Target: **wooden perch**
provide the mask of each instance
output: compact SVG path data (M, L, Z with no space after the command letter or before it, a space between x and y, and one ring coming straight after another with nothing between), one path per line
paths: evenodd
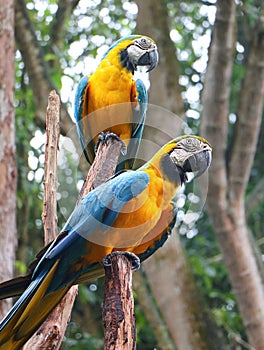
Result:
M59 121L60 101L59 97L53 89L50 94L48 100L48 104L46 116L46 135L45 154L44 177L44 194L42 219L44 227L44 241L45 245L55 239L57 235L57 189L58 185L57 178L57 153L59 146L59 142L60 128Z
M134 302L132 290L132 267L131 260L127 258L125 254L111 254L107 256L107 264L105 264L105 286L103 312L103 319L105 330L105 339L104 350L134 350L136 345L136 328L134 310Z
M89 171L85 181L80 192L79 196L78 201L89 192L106 181L108 179L114 174L120 153L123 146L119 141L114 138L110 138L106 143L100 143L98 147L94 161Z
M49 96L46 117L46 127L47 139L45 151L44 188L44 205L42 218L43 220L45 237L44 239L46 244L55 238L57 234L57 205L56 201L57 179L57 153L59 142L59 122L60 100L55 91L51 91ZM51 349L59 349L61 344L78 290L78 286L73 286L29 341L24 345L24 350ZM90 191L104 182L114 174L122 146L120 142L113 138L108 140L107 144L100 143L96 155L96 157L89 171L78 198L77 203Z

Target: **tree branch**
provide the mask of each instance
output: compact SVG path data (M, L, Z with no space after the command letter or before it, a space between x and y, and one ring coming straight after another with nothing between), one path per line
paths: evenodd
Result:
M58 3L58 8L56 13L55 18L52 24L50 32L50 46L56 54L61 48L62 46L62 41L63 41L65 37L66 27L66 23L68 20L73 9L78 5L79 1L80 0L59 0Z
M16 40L18 44L29 79L30 85L34 94L36 110L36 117L40 124L45 125L46 103L42 96L48 96L50 91L55 89L54 85L51 80L48 66L44 58L41 46L40 46L28 15L24 0L15 1L15 32ZM61 115L61 130L62 134L66 135L74 125L67 111L66 105L62 104ZM78 145L77 135L73 141Z
M235 39L235 12L236 8L235 1L224 0L217 3L217 10L215 24L213 29L209 60L207 68L202 98L203 109L200 130L201 135L213 144L213 161L209 171L210 178L208 195L207 199L208 203L208 210L215 220L219 219L216 225L221 226L223 222L220 220L221 214L218 209L224 210L228 207L227 198L227 179L226 162L225 158L226 150L228 126L229 103L234 49ZM219 205L214 205L216 201Z
M230 198L237 200L243 198L252 166L255 154L262 116L264 99L264 34L264 9L260 14L258 23L252 33L252 38L249 46L249 50L245 70L245 74L239 98L237 121L235 127L235 135L229 165Z
M177 58L175 45L170 38L170 26L166 0L145 0L143 1L135 0L138 7L137 26L138 32L151 37L157 42L159 55L159 64L157 68L151 72L150 79L151 83L149 91L149 103L146 121L142 140L150 140L161 147L171 139L171 135L180 135L182 128L182 122L185 117L184 104L182 98L182 89L179 83L180 69L179 63ZM154 153L150 145L146 144L139 151L139 159L150 159ZM164 118L160 117L164 112L168 117L170 112L171 121L167 123L170 129L169 136L165 131ZM164 111L160 107L167 109Z
M139 11L137 19L137 26L142 34L151 36L158 44L159 56L160 60L158 68L153 71L151 75L151 80L159 83L159 89L150 88L150 103L156 104L158 100L159 106L167 109L180 116L183 116L184 112L184 107L181 95L182 90L178 80L174 76L178 77L180 73L179 63L176 54L175 46L170 37L170 29L166 4L168 2L157 0L153 1L149 0L143 1L136 0ZM151 20L146 21L146 13ZM180 127L176 133L177 135L180 131Z
M60 102L59 97L53 89L50 94L48 100L48 104L46 118L46 140L45 151L44 184L44 200L42 219L44 226L44 244L46 245L57 237L57 189L58 185L57 178L57 154L59 147L59 141L60 129L59 120Z
M0 276L1 281L9 279L13 277L14 270L15 250L17 245L16 210L17 171L16 160L15 120L14 103L15 75L14 52L15 48L14 37L14 5L13 1L3 1L0 6L0 50L1 54L0 71L0 135L1 143L0 150L0 224L1 228L0 241L0 253L1 257ZM0 318L6 315L12 304L12 300L0 300Z

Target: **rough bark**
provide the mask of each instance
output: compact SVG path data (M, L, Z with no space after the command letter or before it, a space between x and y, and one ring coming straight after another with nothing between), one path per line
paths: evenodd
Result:
M15 82L14 59L14 4L13 0L0 0L0 50L1 54L0 67L0 225L1 229L0 240L0 254L1 258L0 267L0 281L11 279L13 275L13 265L15 257L15 250L17 242L16 237L16 186L17 176L16 165L15 132L14 97L14 86ZM11 306L11 300L4 300L0 302L0 318L5 315Z
M112 176L115 172L116 165L117 165L122 145L119 141L115 139L111 139L107 144L100 143L97 152L100 156L96 161L94 160L84 184L80 192L80 197L82 197L95 188L103 183Z
M169 330L171 336L177 349L222 349L221 334L216 333L213 323L206 314L205 308L194 285L194 280L191 273L177 233L175 232L163 248L157 252L144 265L151 289L163 318ZM179 82L179 67L174 44L170 39L168 17L166 1L157 1L147 0L137 2L139 8L138 21L138 32L149 35L157 41L160 58L160 64L151 76L150 102L154 103L159 106L163 106L175 113L168 124L170 138L181 135L182 120L175 115L183 116L183 104ZM164 130L165 116L161 109L157 108L158 114L153 116L153 107L148 109L147 124L161 124L160 130ZM163 141L160 134L155 135L151 129L148 135L148 127L143 136L158 143ZM207 331L209 327L212 327L211 331L215 336L212 343ZM158 122L152 118L159 118ZM217 344L214 339L218 339Z
M130 260L123 254L119 254L117 255L107 256L107 265L105 265L105 285L103 311L103 319L105 330L105 339L104 350L110 350L120 349L125 350L134 350L136 341L136 327L134 311L134 301L132 289L132 265Z
M264 65L263 59L264 55L263 36L263 12L259 19L259 22L252 34L249 49L244 79L240 94L236 131L227 171L225 153L227 149L228 116L229 106L231 73L232 67L235 20L235 2L225 1L218 2L216 18L210 50L210 57L206 75L203 96L202 134L212 143L214 151L214 159L209 173L210 177L209 190L207 200L209 213L211 217L216 235L219 241L224 261L227 267L233 290L237 300L250 345L256 349L264 349L264 292L254 253L251 246L246 224L244 196L247 183L255 152L263 104L264 92Z
M60 125L60 100L54 89L50 94L48 100L48 104L46 116L46 136L45 155L44 178L44 198L42 218L44 229L44 244L46 245L57 237L57 190L58 186L57 175L57 154L59 147Z

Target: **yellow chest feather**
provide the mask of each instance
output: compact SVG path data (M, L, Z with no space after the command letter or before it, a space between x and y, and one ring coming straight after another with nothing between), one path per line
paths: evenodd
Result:
M121 68L114 65L101 64L97 70L89 79L89 97L88 112L90 113L98 109L111 105L121 103L127 103L131 102L131 96L134 83L132 80L132 74L128 72L125 68L119 69Z

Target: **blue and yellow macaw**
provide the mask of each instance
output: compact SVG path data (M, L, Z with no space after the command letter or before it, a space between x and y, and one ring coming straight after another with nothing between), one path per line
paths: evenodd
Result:
M175 222L176 211L172 201L176 191L187 179L187 172L194 172L198 177L209 167L211 160L211 146L201 137L185 135L175 139L168 143L156 153L152 159L136 171L126 171L115 176L86 195L74 210L57 239L40 252L32 266L29 275L0 284L0 298L4 298L22 294L10 311L0 324L0 349L7 350L19 349L31 336L69 289L73 285L89 281L104 275L102 261L107 254L118 251L124 251L134 253L143 261L153 254L166 240Z
M120 157L119 164L116 170L131 169L135 159L142 135L145 121L148 98L147 92L144 83L139 79L133 82L133 75L138 66L146 66L148 72L155 68L158 62L158 57L157 46L151 38L140 35L131 35L122 38L115 42L104 55L100 64L96 70L92 75L83 77L80 81L76 91L74 107L74 113L77 125L77 130L83 151L88 162L92 165L95 155L95 148L97 144L99 134L101 140L105 142L109 134L112 136L116 135L118 139L122 140L125 150Z

